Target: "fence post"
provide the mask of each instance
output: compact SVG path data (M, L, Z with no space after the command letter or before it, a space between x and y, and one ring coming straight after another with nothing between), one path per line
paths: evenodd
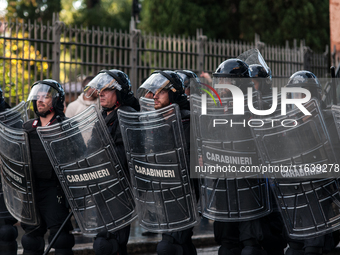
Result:
M53 32L52 39L54 43L53 42L52 58L53 62L52 73L52 79L53 79L59 82L60 76L60 46L61 30L63 23L59 21L59 14L55 13L53 13L53 18L52 22L53 26Z
M310 71L311 69L311 67L312 63L311 63L313 51L307 46L304 46L303 49L303 66L304 70L306 70Z
M133 17L132 18L130 24L130 45L131 49L130 56L130 64L131 68L129 77L131 82L133 92L136 93L138 87L137 80L137 76L138 72L137 68L138 48L138 39L141 33L141 31L135 28Z
M204 55L205 55L204 51L204 47L208 37L203 35L203 30L201 29L197 29L197 48L198 52L197 67L198 73L199 75L202 71L206 71L204 69Z
M335 66L336 67L337 66L336 59L336 47L334 44L333 50L331 54L331 66Z
M255 33L255 48L257 48L261 53L262 49L263 51L265 47L265 43L260 41L260 37L259 35Z

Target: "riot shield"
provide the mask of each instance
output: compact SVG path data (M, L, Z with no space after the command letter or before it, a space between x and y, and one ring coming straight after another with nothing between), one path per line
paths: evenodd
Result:
M1 122L11 127L18 128L22 128L23 123L27 120L27 116L25 106L25 102L21 102L21 103L14 107L15 108L7 109L1 113L0 111L0 122ZM11 215L6 208L2 189L2 185L0 182L0 218L9 218L12 216Z
M32 170L30 158L28 138L26 133L22 130L9 127L0 122L0 141L1 177L4 200L7 208L11 215L21 222L31 225L37 225L41 222L37 212L34 191L34 187L32 175ZM7 213L5 211L3 216L7 217Z
M154 105L154 99L153 99L142 97L139 98L140 107L140 111L142 112L147 111L151 111L155 110Z
M28 117L27 118L27 113L24 100L20 103L16 106L0 113L0 121L8 126L10 126L16 128L22 128L23 123L27 121Z
M339 182L338 178L334 178L339 170L322 114L316 100L314 98L304 105L311 115L306 115L296 108L286 113L286 115L269 122L261 127L254 127L253 132L256 138L256 143L263 162L263 170L270 179L271 187L280 210L288 233L291 238L300 239L311 238L328 233L332 232L340 227L340 207Z
M120 124L128 160L132 184L138 210L140 225L144 228L154 232L165 232L182 230L193 226L199 222L195 195L190 181L188 167L186 148L184 137L182 124L178 105L173 104L161 109L148 112L131 113L119 110L118 113Z
M98 233L105 230L112 232L117 230L131 223L137 216L134 201L129 183L115 152L111 138L105 123L98 110L95 106L91 106L79 114L58 124L45 127L38 127L37 131L62 186L71 208L83 234L87 236L94 236Z
M270 69L266 63L259 50L254 48L240 54L237 58L243 60L246 64L250 65L254 64L258 64L264 67L269 74L270 70Z
M214 220L227 222L252 220L266 215L270 213L271 209L268 190L267 179L263 178L261 174L242 172L242 169L259 165L259 158L251 131L247 124L252 115L247 109L244 115L233 115L234 102L233 98L221 98L221 104L217 105L207 99L205 106L201 95L191 94L191 117L195 140L191 142L195 145L195 151L197 151L197 158L196 162L201 162L200 166L191 166L191 174L196 173L200 179L200 204L202 215L207 218ZM254 92L253 96L253 102L258 99L258 92ZM203 111L204 106L207 112ZM195 162L192 158L190 162Z
M331 109L335 123L338 134L339 138L340 136L340 106L338 105L332 105Z

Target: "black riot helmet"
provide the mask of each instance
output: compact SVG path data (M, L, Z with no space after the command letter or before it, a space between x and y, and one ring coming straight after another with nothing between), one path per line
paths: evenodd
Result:
M250 78L251 78L250 69L248 65L243 61L239 59L235 58L230 59L226 60L220 64L213 75L213 85L220 84L225 84L225 83L234 85L238 87L245 93L247 92L247 88L253 86L253 83Z
M4 111L9 108L11 107L6 103L6 102L3 96L3 93L1 87L0 88L0 112L3 111Z
M131 84L128 75L122 71L115 69L110 70L102 70L85 86L84 91L85 96L89 98L95 93L99 93L104 90L116 90L117 100L116 104L112 107L107 109L103 107L104 111L108 111L113 110L116 106L121 105L132 106L135 110L139 111L139 104L132 91L131 90Z
M176 70L175 72L183 79L184 85L185 90L190 89L190 86L193 85L197 85L201 82L200 81L197 75L193 72L189 70Z
M35 82L31 87L31 90L27 100L27 104L29 108L32 102L34 111L38 116L44 117L48 114L54 111L55 112L57 116L64 117L64 106L65 94L64 90L60 84L56 81L51 79L46 79L44 80ZM50 109L43 113L39 113L37 109L37 98L39 98L39 93L48 94L48 96L52 97L52 104L50 107Z
M319 81L318 79L312 72L303 70L301 71L295 72L289 79L288 83L287 83L286 87L299 87L304 88L310 91L312 97L316 98L319 102L321 102L322 96L322 86ZM290 93L289 97L294 98L300 98L304 96L300 94L302 93Z
M259 90L262 94L263 95L267 95L271 94L272 88L272 79L271 70L266 70L262 65L258 64L253 64L249 66L251 74L252 79L255 84L255 89ZM258 84L258 88L257 86Z
M0 88L0 111L1 111L5 110L6 106L5 108L5 101L2 94L3 94L1 87Z
M184 89L184 85L183 80L176 72L167 70L163 71L158 70L153 72L147 80L138 88L137 95L139 97L144 97L147 93L151 93L155 95L164 90L168 91L169 99L170 104L175 103L179 105L180 109L189 109L189 103L185 94Z

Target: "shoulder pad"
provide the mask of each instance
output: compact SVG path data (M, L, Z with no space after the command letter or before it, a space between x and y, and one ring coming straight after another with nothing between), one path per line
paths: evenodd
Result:
M33 120L29 120L23 124L23 129L27 131L28 131L32 130L36 128L35 124L38 122L38 119L31 119Z

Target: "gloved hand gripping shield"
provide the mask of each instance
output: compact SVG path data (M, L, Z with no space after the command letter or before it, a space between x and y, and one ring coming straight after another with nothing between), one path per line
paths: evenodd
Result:
M33 175L32 168L30 161L29 144L27 134L22 130L9 127L0 122L0 149L2 189L6 206L11 215L19 221L29 225L39 225L40 221L37 211L34 193ZM15 120L13 123L17 123Z
M145 229L156 232L164 232L177 231L189 228L197 224L199 220L194 192L190 182L185 142L179 109L176 103L158 110L137 113L118 110L119 121L121 126L121 130L127 155L133 189L137 204L140 224Z
M297 108L290 111L285 115L277 116L271 121L261 127L254 127L252 130L256 140L257 147L263 162L263 166L267 166L265 171L270 180L271 187L280 210L289 236L294 239L302 239L311 238L333 232L340 228L340 208L339 179L336 172L338 167L336 158L332 148L329 135L324 122L323 116L316 100L314 99L303 105L312 115L306 115Z
M191 103L191 118L194 136L194 140L190 143L195 146L195 151L197 151L196 160L191 159L191 162L195 162L199 165L191 165L191 174L195 173L200 179L200 204L202 215L207 218L218 221L233 222L250 220L262 217L270 213L271 209L268 190L267 180L258 172L253 173L241 172L242 168L246 167L256 166L260 163L254 139L251 133L251 129L247 124L252 115L245 103L247 100L247 96L245 96L240 108L244 108L244 114L240 115L234 115L233 113L236 106L236 100L230 96L230 91L226 90L219 91L217 85L214 89L208 88L201 89L203 88L193 88L190 99ZM260 105L259 101L260 97L259 93L255 91L252 95L252 103L255 108L259 109ZM234 80L235 84L246 83L250 80L246 78L241 81ZM213 97L209 97L203 91L209 89ZM223 84L223 76L219 81L214 84ZM214 100L217 94L219 100Z
M137 216L135 205L131 189L125 174L114 150L114 145L112 142L105 123L98 110L95 106L91 106L81 113L58 124L45 127L38 127L37 131L62 186L71 208L83 234L89 236L94 236L98 233L105 230L112 232L124 227L132 222Z

